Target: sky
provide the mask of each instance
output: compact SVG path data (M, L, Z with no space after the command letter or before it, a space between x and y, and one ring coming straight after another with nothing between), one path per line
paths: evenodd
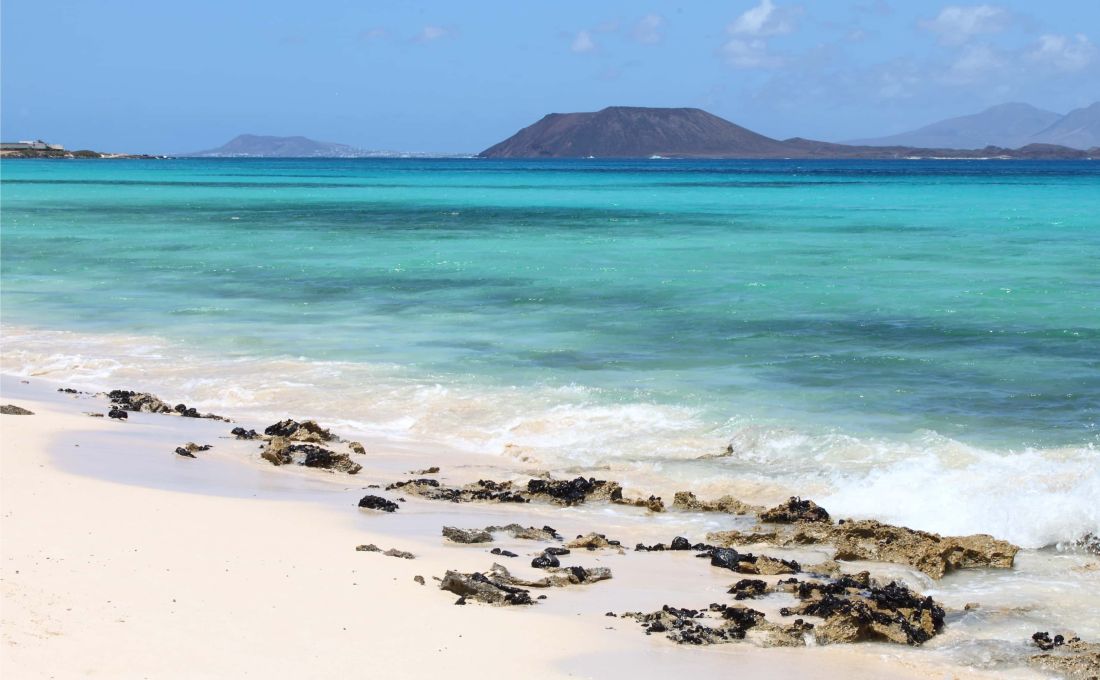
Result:
M797 136L834 141L891 134L1005 102L1020 101L1061 113L1100 100L1100 0L1007 0L969 5L916 0L745 0L664 2L637 0L526 2L302 1L210 2L3 0L0 16L0 134L5 140L41 138L73 147L120 152L181 153L217 147L238 134L299 135L371 149L449 152L478 152L551 112L593 111L611 105L700 108L777 139Z

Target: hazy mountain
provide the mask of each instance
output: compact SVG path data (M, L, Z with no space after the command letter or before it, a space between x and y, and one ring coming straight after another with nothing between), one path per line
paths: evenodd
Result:
M220 147L211 150L182 154L191 157L258 157L281 158L377 158L400 157L437 157L460 156L462 154L440 154L416 152L365 150L343 144L316 141L302 136L279 137L244 134L236 137Z
M1100 101L1087 107L1076 109L1066 114L1046 128L1036 134L1030 141L1066 146L1073 148L1086 149L1094 147L1100 147Z
M609 107L598 112L559 114L550 114L507 139L483 151L479 156L487 158L630 158L670 157L689 158L842 158L865 159L930 158L1087 158L1100 150L1082 151L1046 144L1030 144L1016 150L991 146L967 150L905 146L869 146L847 145L796 138L781 141L764 136L698 109L668 108Z
M186 154L190 156L205 157L355 157L363 154L362 150L347 145L316 141L300 136L283 137L243 134L234 138L222 146L215 149Z
M614 106L597 112L550 114L504 141L482 152L482 157L604 157L692 156L697 157L732 155L747 153L755 155L783 155L786 149L783 143L756 133L699 109L689 108L651 108Z
M928 148L973 149L983 148L990 145L1007 148L1015 148L1041 140L1035 139L1035 135L1056 123L1062 116L1056 113L1040 109L1024 103L1008 103L989 108L979 113L947 119L910 131L884 137L854 140L848 144L876 146L907 146ZM1079 148L1088 148L1092 144Z

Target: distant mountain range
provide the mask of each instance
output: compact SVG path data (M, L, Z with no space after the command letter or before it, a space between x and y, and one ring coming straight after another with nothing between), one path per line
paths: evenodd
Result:
M1088 149L1100 146L1100 101L1087 107L1076 109L1064 115L1040 109L1025 103L1011 103L995 106L978 113L944 120L910 131L884 137L854 140L849 144L875 146L905 146L960 149L982 148L989 145L1010 148L1016 148L1031 144L1053 144L1079 149Z
M945 146L923 147L904 145L883 146L838 144L798 138L776 140L749 130L702 110L693 108L651 108L614 106L597 112L550 114L478 155L487 158L637 158L655 157L684 158L842 158L865 159L916 158L961 158L1070 159L1100 157L1100 147L1086 151L1048 144L1030 144L1015 149L988 145L962 150Z
M445 157L449 154L440 154L412 152L366 150L343 144L316 141L302 136L293 136L285 137L242 134L216 149L183 154L180 156L215 158L227 157L232 158L328 158Z

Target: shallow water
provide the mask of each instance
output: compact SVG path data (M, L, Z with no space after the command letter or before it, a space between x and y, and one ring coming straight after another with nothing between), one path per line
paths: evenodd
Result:
M795 162L372 160L216 160L94 162L5 161L0 171L4 370L99 387L141 386L200 406L272 417L307 415L372 435L522 458L542 467L611 466L619 477L661 492L685 486L770 502L792 492L812 496L838 515L868 516L948 533L989 532L1036 549L1100 530L1100 430L1100 217L1100 166L1086 162Z

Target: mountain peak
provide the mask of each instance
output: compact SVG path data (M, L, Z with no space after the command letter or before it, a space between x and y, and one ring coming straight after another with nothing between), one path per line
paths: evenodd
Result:
M747 156L782 155L788 151L783 143L751 131L697 108L666 108L610 106L595 112L550 114L504 141L482 152L481 157L566 157L641 158L653 156L684 157L735 157L741 153Z

